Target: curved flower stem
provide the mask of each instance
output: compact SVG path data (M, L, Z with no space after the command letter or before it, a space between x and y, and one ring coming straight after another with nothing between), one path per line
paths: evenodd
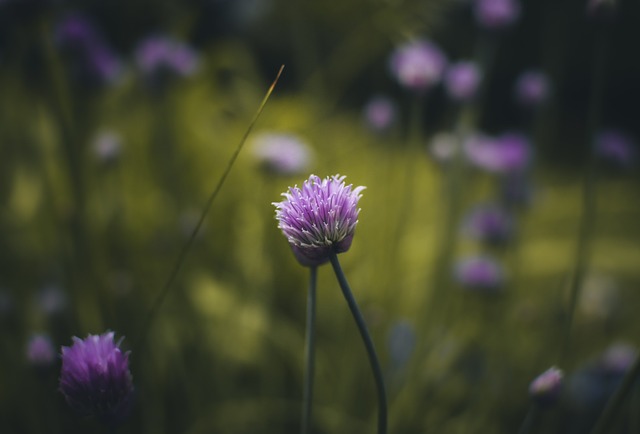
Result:
M315 328L316 306L317 266L311 266L310 271L307 304L306 333L305 358L305 364L302 419L301 434L308 434L310 430L312 407L314 378L315 366Z
M386 434L387 430L387 404L385 387L382 372L373 342L370 336L364 319L353 296L348 283L338 260L336 252L332 252L329 258L340 286L360 333L367 352L375 380L378 396L378 434Z

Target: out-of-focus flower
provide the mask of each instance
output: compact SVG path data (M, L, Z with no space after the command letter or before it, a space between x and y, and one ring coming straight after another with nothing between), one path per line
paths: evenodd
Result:
M367 103L364 108L364 119L368 127L375 132L383 132L387 130L392 126L396 119L397 113L397 108L391 99L383 96L376 96Z
M195 73L199 65L199 59L197 54L191 47L184 43L165 36L157 35L148 37L139 43L135 53L136 62L141 72L146 76L155 79L162 79L157 76L174 75L184 77L192 76Z
M520 12L520 6L517 0L474 0L474 12L477 22L481 27L489 29L499 29L511 25L519 18Z
M67 402L73 409L85 416L93 416L110 426L114 426L121 422L128 414L132 405L134 391L132 377L129 368L129 352L123 353L119 347L121 341L114 342L114 332L107 332L100 335L90 335L84 340L74 337L72 347L62 347L62 366L59 387Z
M627 168L633 165L637 157L637 152L634 144L630 137L620 131L614 130L606 130L599 133L595 139L594 150L597 156L604 162L616 168Z
M592 18L606 22L612 20L616 13L617 7L617 0L589 0L587 4L587 15Z
M625 343L615 343L606 349L601 356L599 360L599 367L606 373L624 375L630 368L638 356L638 351L635 347Z
M113 83L119 79L123 70L121 62L103 40L102 37L90 21L84 16L78 13L72 13L59 22L56 28L56 39L60 48L69 56L73 73L81 79L92 82Z
M105 164L111 164L117 161L121 154L122 146L122 138L118 133L112 130L102 130L95 137L92 144L93 146L94 153L99 160Z
M523 73L517 79L515 86L515 95L516 99L522 106L529 107L535 107L541 104L547 100L549 93L549 81L546 75L540 71L531 70Z
M464 221L463 228L463 232L473 238L492 245L497 245L502 244L509 240L513 234L514 224L513 219L507 211L498 205L491 204L480 206L471 211Z
M428 150L435 160L441 163L447 163L451 161L459 150L459 139L455 134L447 132L441 132L434 135L429 143Z
M400 46L394 52L391 57L390 66L392 74L401 85L411 90L424 91L439 83L441 79L447 64L447 59L440 49L433 42L423 39L417 39Z
M449 96L455 101L466 102L472 99L475 95L482 77L479 69L474 62L464 61L452 65L446 70L444 83Z
M464 142L464 150L469 160L475 165L484 170L491 172L504 174L522 172L529 166L531 159L531 146L528 139L524 135L517 133L507 133L497 138L492 138L481 135L474 135Z
M27 344L26 355L28 362L37 369L46 369L52 365L56 358L56 351L50 337L44 334L34 334L29 340Z
M271 172L283 175L295 175L307 171L313 158L313 154L311 148L299 137L293 134L285 133L266 132L256 136L253 142L253 151L262 166L267 170Z
M344 183L345 176L336 175L322 179L312 174L303 184L302 188L290 187L288 192L281 194L286 198L282 202L272 203L276 208L276 218L278 222L278 226L286 237L296 257L302 265L311 266L319 265L328 261L331 254L345 252L350 248L358 221L359 209L357 205L365 186L353 187Z
M504 272L501 266L493 259L487 256L472 256L461 261L456 265L455 272L455 276L458 282L463 286L470 289L488 292L494 292L500 290L504 283Z
M555 367L552 367L538 376L529 386L529 393L533 400L538 404L544 406L550 406L556 403L562 388L564 376L562 371Z
M613 279L607 276L596 274L590 274L585 279L580 292L580 297L578 305L578 311L588 319L595 320L606 320L614 317L616 311L619 305L620 300L618 287Z
M67 308L68 302L67 294L57 285L48 285L39 290L36 296L36 307L45 314L51 316L59 314Z
M399 369L407 363L415 347L417 340L415 328L409 321L400 321L393 325L389 333L387 342L388 346L389 356L393 365L397 369Z

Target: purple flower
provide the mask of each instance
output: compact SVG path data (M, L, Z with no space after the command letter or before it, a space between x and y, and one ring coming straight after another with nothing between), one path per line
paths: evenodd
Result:
M394 122L396 118L397 110L395 104L388 98L382 96L378 96L371 99L366 105L364 109L364 118L366 123L373 131L382 132L388 129Z
M496 205L487 205L476 208L466 218L463 227L463 231L475 239L494 245L502 244L510 238L513 232L513 220L510 214L504 209Z
M454 158L459 149L459 139L455 134L446 132L441 132L434 135L429 143L428 150L435 160L441 163L448 163Z
M27 359L31 365L39 369L44 369L50 367L56 359L56 353L52 342L48 335L40 334L34 334L29 340L27 344L26 355Z
M447 91L451 99L455 101L464 102L471 100L475 95L481 79L481 73L475 63L468 61L454 63L447 69L444 82Z
M638 352L636 348L630 345L623 343L616 343L607 348L600 358L599 362L599 366L603 373L624 375L630 368L638 356Z
M193 75L197 69L199 64L199 60L197 55L193 49L184 43L178 41L164 36L152 36L143 40L138 46L135 55L137 65L144 75L151 76L161 75L169 73L179 76L185 77Z
M521 74L518 78L515 85L515 95L516 99L522 106L529 107L535 107L541 104L548 98L549 90L549 82L547 76L543 73L539 71L528 71Z
M114 332L107 332L101 335L90 335L84 340L74 337L72 347L62 347L62 366L59 387L69 405L82 415L96 417L106 424L112 426L116 425L124 419L131 409L133 397L133 389L132 376L129 369L129 352L123 353L119 347L121 341L114 342Z
M264 168L271 172L284 175L295 175L307 171L313 157L312 152L308 145L298 137L292 134L280 133L262 133L254 139L253 148L254 154L262 164Z
M358 220L359 209L357 204L365 187L361 186L354 188L350 185L344 185L345 176L336 175L322 179L312 174L303 184L302 188L290 187L288 192L283 193L284 201L272 204L276 207L276 217L279 227L287 238L294 254L301 264L307 266L319 265L328 261L331 254L346 252L350 247Z
M407 43L397 48L392 55L390 63L391 71L393 75L401 85L407 88L422 91L430 88L440 81L444 72L447 62L446 57L437 46L428 40L418 39Z
M538 376L529 386L529 393L533 400L540 405L547 406L553 405L557 401L562 387L564 375L562 371L555 367L552 367Z
M476 256L467 258L458 263L455 270L455 274L458 281L463 286L473 290L488 291L496 291L500 289L504 282L504 273L502 268L496 261L489 257L483 256Z
M90 21L82 15L77 13L72 13L60 22L56 29L56 39L61 47L71 58L71 64L74 71L78 76L92 80L98 79L101 83L113 83L121 76L122 66L120 61L113 52L105 43L99 33Z
M475 0L474 5L474 11L478 24L483 27L489 29L499 29L511 25L519 18L520 12L520 4L515 0Z
M607 130L599 133L595 139L595 153L600 159L614 167L619 168L628 168L634 163L637 156L633 141L627 135L615 130Z
M110 130L103 130L97 134L93 141L93 149L96 156L100 161L106 164L114 163L119 157L121 153L122 141L121 137L117 132Z
M464 149L468 159L474 164L480 168L493 173L510 174L524 171L529 166L531 159L531 146L528 140L524 135L516 133L507 133L495 139L482 135L476 135L469 138L464 145Z

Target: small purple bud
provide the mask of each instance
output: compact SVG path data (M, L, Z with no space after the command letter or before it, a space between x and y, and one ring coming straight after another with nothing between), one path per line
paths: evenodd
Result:
M520 75L516 81L515 90L515 96L518 103L525 107L534 107L538 106L547 100L549 93L549 82L547 76L543 73L539 71L527 71Z
M57 357L54 346L49 336L42 334L34 334L29 340L27 344L26 356L29 363L37 369L45 369L50 367L54 362Z
M372 130L376 132L383 132L387 130L392 126L396 119L397 113L397 109L394 103L388 98L382 96L378 96L371 99L366 105L364 109L364 118L367 126Z
M433 42L423 39L418 39L400 46L394 52L391 57L390 64L391 72L398 82L405 88L420 91L424 91L439 83L446 67L447 59L440 49Z
M496 205L484 205L473 210L465 219L463 227L463 232L475 239L491 245L498 245L503 244L510 239L513 233L514 222L510 214L504 209Z
M481 79L481 73L475 63L467 61L465 62L459 62L452 65L447 69L444 82L447 91L451 99L455 101L464 102L470 101L475 95Z
M344 183L345 176L336 175L322 179L312 174L303 184L302 188L290 187L288 192L281 194L286 198L282 202L272 203L276 208L276 217L279 227L288 240L295 256L302 265L307 266L321 265L329 260L330 254L346 252L350 247L358 220L359 210L357 204L365 187L361 186L355 188Z
M605 373L624 375L632 365L638 356L638 352L636 348L630 345L622 343L617 343L608 347L602 355L599 362L600 367Z
M134 388L131 374L129 368L129 352L123 353L119 347L121 341L114 342L114 332L107 332L101 335L89 335L84 340L74 337L72 347L62 347L62 365L59 388L69 405L79 413L85 416L94 416L107 425L113 427L120 423L128 414L132 406Z
M520 6L517 0L474 0L474 12L478 23L481 27L489 29L500 29L516 22L520 14Z
M555 367L551 367L551 368L538 376L529 386L529 392L532 399L538 404L547 407L555 404L562 388L564 375L562 371Z
M614 168L629 168L634 164L637 157L637 151L632 140L625 134L615 130L607 130L599 133L595 139L595 153L601 160Z
M455 275L459 283L463 286L472 290L477 290L480 292L497 292L504 285L504 273L502 267L492 258L485 256L475 256L463 260L458 263L455 270Z

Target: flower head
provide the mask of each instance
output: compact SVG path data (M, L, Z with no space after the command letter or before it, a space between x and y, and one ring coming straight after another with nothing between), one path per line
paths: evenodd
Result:
M506 133L497 138L491 138L486 136L480 135L470 137L464 144L464 150L469 160L478 167L493 173L506 174L518 173L524 171L529 165L532 158L531 145L527 137L518 133Z
M361 186L354 188L350 185L344 185L345 176L336 175L322 179L315 175L311 175L303 184L302 188L290 187L288 192L281 194L286 198L282 202L272 203L276 208L276 218L279 222L278 226L287 238L294 254L301 264L307 266L319 265L329 260L330 254L346 252L350 247L358 220L359 209L357 204L365 187Z
M293 134L277 133L264 133L256 137L253 144L253 150L255 155L266 170L279 174L286 175L295 175L307 170L313 157L312 152L308 145L301 139Z
M196 70L199 64L198 57L194 50L186 44L168 37L162 36L150 36L142 41L138 46L135 54L137 64L142 73L149 76L172 74L184 77L191 76Z
M390 65L392 73L400 84L407 88L423 91L437 84L441 79L447 63L447 59L440 49L433 43L427 40L419 39L405 44L397 48L392 56Z
M364 118L366 123L373 131L382 132L388 129L394 122L398 113L395 104L388 98L381 96L376 96L369 101L364 108Z
M466 217L463 228L463 231L475 239L494 245L504 244L510 238L513 232L514 223L510 214L503 208L496 205L485 205L475 209Z
M564 375L562 371L555 367L552 367L541 374L533 380L529 387L529 391L530 395L535 402L541 405L548 406L554 404L558 397L562 387Z
M51 366L55 360L56 356L55 350L51 339L46 334L35 334L28 340L26 352L27 359L31 365L39 369L45 369Z
M465 287L470 289L490 292L499 290L502 286L504 281L504 273L502 268L496 261L489 257L481 256L475 256L466 259L458 263L455 272L458 281Z
M451 99L462 102L471 100L475 95L481 79L481 73L475 63L467 61L463 62L459 62L449 67L446 72L444 81L446 89Z
M549 81L546 75L539 71L530 70L523 73L518 77L515 86L515 95L516 99L522 106L529 107L534 107L539 105L547 99L549 92Z
M637 156L633 141L625 134L616 130L606 130L599 133L595 139L595 153L602 161L615 168L626 168L632 166Z
M59 387L69 405L84 416L95 416L105 423L112 426L117 424L125 418L131 408L133 397L133 389L132 376L129 369L129 352L123 353L119 347L120 341L114 343L114 332L107 332L100 335L89 335L84 340L74 337L72 347L62 347L62 366Z
M516 0L474 0L474 11L478 24L484 28L493 29L497 29L505 27L514 23L519 18L520 12L520 7Z

